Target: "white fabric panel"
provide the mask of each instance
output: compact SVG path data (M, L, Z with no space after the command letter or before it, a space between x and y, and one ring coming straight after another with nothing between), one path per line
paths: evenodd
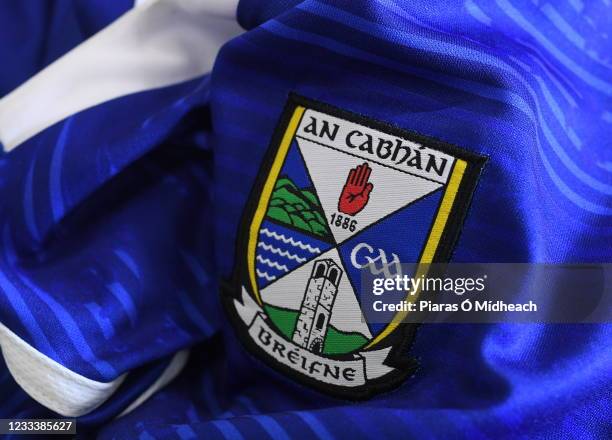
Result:
M88 413L106 401L125 379L126 373L113 381L108 383L91 380L68 369L35 349L0 323L0 346L7 366L15 381L35 400L46 407L66 417L77 417Z
M226 42L242 32L235 18L238 0L158 0L144 3L128 12L116 21L56 61L9 94L0 101L0 141L8 152L39 132L75 113L112 99L134 93L179 83L202 75L210 71L220 47Z

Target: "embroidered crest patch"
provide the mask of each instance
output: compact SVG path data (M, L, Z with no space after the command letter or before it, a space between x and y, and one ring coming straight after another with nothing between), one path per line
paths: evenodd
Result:
M483 158L453 146L291 94L246 209L240 234L234 278L223 290L223 301L242 340L252 353L276 369L306 385L340 398L363 399L396 386L415 371L416 363L406 355L414 335L415 325L402 323L405 316L399 311L389 324L365 323L360 302L361 269L379 272L391 271L401 263L427 263L447 261L457 237L483 164Z

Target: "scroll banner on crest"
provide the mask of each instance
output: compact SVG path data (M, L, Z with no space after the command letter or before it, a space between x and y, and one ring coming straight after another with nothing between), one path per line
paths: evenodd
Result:
M242 303L234 299L234 304L241 319L247 326L249 336L258 347L275 360L316 380L334 385L346 387L355 387L362 386L368 381L373 380L396 370L384 364L392 347L375 350L370 350L354 354L352 359L336 359L320 356L305 349L288 340L272 327L264 311L253 299L243 286L242 293Z

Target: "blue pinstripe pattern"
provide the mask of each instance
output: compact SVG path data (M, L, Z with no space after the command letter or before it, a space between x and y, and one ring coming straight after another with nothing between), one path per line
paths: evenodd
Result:
M195 180L190 169L196 167L186 159L190 152L163 153L137 161L149 149L158 147L157 141L176 128L182 116L205 99L207 79L199 79L171 88L137 95L108 103L74 116L45 131L2 160L9 161L1 205L4 261L0 265L1 301L12 305L0 309L0 320L38 350L71 369L95 380L109 381L128 370L175 351L213 333L218 324L219 315L203 317L200 310L211 310L216 298L196 296L202 289L214 289L216 279L208 275L212 265L195 260L210 243L210 235L203 234L196 240L182 233L203 224L188 212L208 204L207 173ZM131 161L136 161L132 169L135 173L124 182L132 193L142 194L139 204L123 209L112 186L103 187ZM156 212L160 202L170 209L185 210L184 218L161 217L144 211ZM168 181L166 173L152 174L156 162L173 163L175 178ZM109 209L117 217L88 228L99 214ZM155 121L143 139L139 128L143 119ZM100 205L82 201L93 193L101 200ZM174 302L175 292L181 290L184 301ZM122 142L114 144L118 132L125 134ZM191 203L192 196L203 202L199 207ZM120 115L120 123L103 115ZM161 102L165 102L173 111L165 112ZM169 267L171 271L161 272L154 267ZM143 347L143 337L152 340ZM147 248L156 236L154 248ZM176 199L177 190L185 195ZM38 252L37 257L31 260L32 252ZM160 319L161 310L168 318Z
M6 276L1 270L0 272L0 286L6 295L5 297L12 308L13 314L20 310L21 320L34 344L38 349L50 355L56 359L60 359L59 358L31 311L24 301L18 290L15 286Z
M52 159L50 165L49 179L50 199L53 216L53 220L57 222L64 215L64 205L62 191L62 181L61 177L62 169L62 163L63 155L73 118L68 118L63 124L62 128L59 134L57 142L54 149Z
M316 436L318 438L322 440L330 440L333 438L327 429L317 418L316 414L304 411L297 411L293 413L302 419L310 428Z
M33 178L35 166L36 166L36 158L34 157L31 163L27 176L24 191L23 208L24 206L24 215L29 232L34 239L38 241L40 237L36 222L34 208Z
M219 420L212 423L221 433L225 439L230 440L240 440L245 439L240 432L233 424L225 420Z
M137 279L140 279L140 271L137 264L134 259L130 256L129 252L122 249L115 249L114 252L129 269Z

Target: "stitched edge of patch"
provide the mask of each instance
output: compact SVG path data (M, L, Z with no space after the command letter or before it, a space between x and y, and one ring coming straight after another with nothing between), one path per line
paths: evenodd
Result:
M236 244L233 275L230 279L222 281L220 291L222 303L242 344L246 347L249 353L275 370L301 384L333 397L356 401L368 399L375 395L395 389L417 370L418 362L407 354L415 339L418 324L401 323L388 334L379 345L384 348L390 348L385 364L395 370L375 380L369 380L363 385L357 388L340 387L312 379L281 363L263 352L249 335L246 327L236 311L235 303L240 297L243 282L247 277L245 252L249 236L249 227L258 204L259 198L289 123L296 109L300 106L353 122L384 133L425 145L430 148L450 155L465 162L466 166L452 203L451 208L431 262L442 263L449 261L460 234L481 173L488 158L439 140L327 104L292 93L290 93L261 164L239 224Z

